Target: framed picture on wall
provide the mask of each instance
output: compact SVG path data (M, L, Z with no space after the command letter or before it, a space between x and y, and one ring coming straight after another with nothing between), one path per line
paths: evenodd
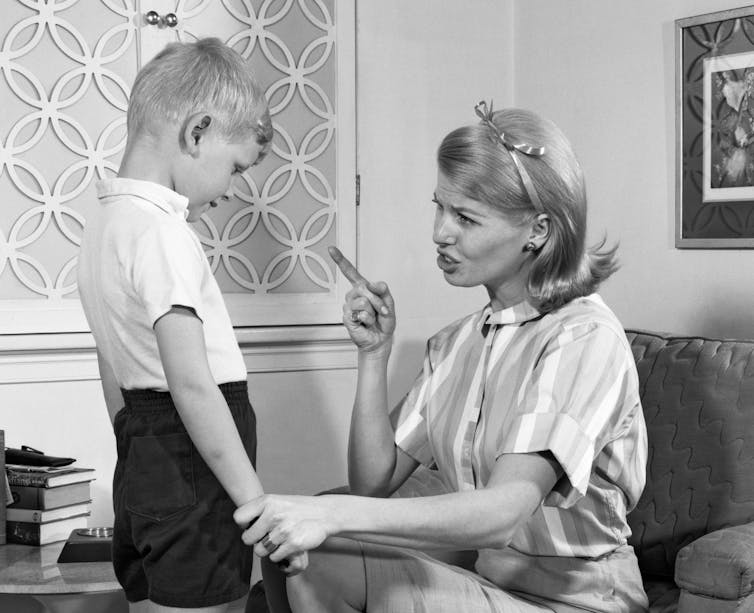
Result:
M676 20L676 248L754 248L754 6Z

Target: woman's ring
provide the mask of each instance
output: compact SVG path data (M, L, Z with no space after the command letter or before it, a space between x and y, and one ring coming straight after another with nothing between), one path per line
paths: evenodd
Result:
M350 320L355 323L359 322L360 320L360 311L356 310L358 311L352 311L350 315Z
M279 548L279 544L272 543L269 537L269 533L262 538L261 542L269 554L271 554Z

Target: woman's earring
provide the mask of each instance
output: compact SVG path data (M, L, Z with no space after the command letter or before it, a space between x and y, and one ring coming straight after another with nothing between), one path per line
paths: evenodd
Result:
M535 251L536 249L536 245L531 241L530 241L524 246L524 251L531 252Z

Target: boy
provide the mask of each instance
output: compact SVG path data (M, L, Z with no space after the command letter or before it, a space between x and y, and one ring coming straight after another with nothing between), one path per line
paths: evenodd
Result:
M116 436L117 458L113 484L114 518L113 563L133 612L204 607L203 611L221 611L248 593L252 550L244 547L232 516L236 507L263 493L253 466L256 448L255 417L247 397L246 370L223 299L198 239L186 222L194 222L208 209L229 197L231 177L250 168L265 154L273 134L265 98L239 55L215 38L192 43L171 43L138 73L129 101L127 145L117 178L101 181L97 186L101 208L85 226L78 271L81 300L96 343L103 391Z

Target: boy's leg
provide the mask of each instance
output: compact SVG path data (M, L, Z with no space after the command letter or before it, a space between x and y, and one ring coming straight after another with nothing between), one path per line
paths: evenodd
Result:
M248 597L253 551L242 543L240 530L233 520L234 505L217 479L195 449L173 405L170 394L143 390L126 390L123 397L132 404L127 453L118 455L124 472L132 476L119 499L129 523L125 532L117 542L129 546L114 548L129 555L118 555L118 577L129 599L135 603L132 613L190 610L197 611L228 611L230 602ZM249 404L245 381L220 385L253 464L256 444L254 414ZM243 611L243 602L235 608ZM149 598L150 605L141 602Z
M147 600L142 601L135 603L129 603L129 613L180 613L184 612L197 613L234 613L243 611L246 601L246 597L229 603L210 607L194 608L185 608L169 607L157 604Z
M269 557L261 558L261 569L263 580L265 598L269 609L272 613L292 613L288 600L286 589L286 584L287 576L280 570L276 564L269 561ZM246 613L255 613L253 610L249 609Z

